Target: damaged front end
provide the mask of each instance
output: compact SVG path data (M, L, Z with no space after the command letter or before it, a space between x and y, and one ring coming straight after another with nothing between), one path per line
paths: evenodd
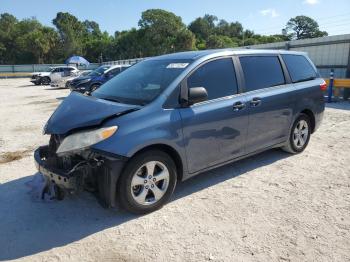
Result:
M46 179L46 189L54 188L57 199L63 199L64 195L69 194L76 194L84 190L92 192L97 196L100 203L105 207L114 207L116 199L116 187L118 178L127 159L124 157L110 154L106 152L101 152L87 147L81 150L57 154L58 149L65 137L58 135L51 135L49 145L40 147L34 152L35 163L38 170Z

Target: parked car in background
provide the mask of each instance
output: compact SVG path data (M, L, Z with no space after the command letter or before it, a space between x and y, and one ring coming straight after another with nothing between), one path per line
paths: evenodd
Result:
M48 85L52 82L56 83L68 77L75 77L79 75L79 70L73 66L61 66L57 67L52 67L46 72L37 72L33 73L30 81L34 84L37 85Z
M51 71L49 76L51 80L51 86L54 87L65 87L66 82L67 80L71 80L74 78L79 76L81 72L75 67L73 66L61 66L55 68Z
M71 91L76 91L82 93L88 92L92 92L99 88L101 85L120 73L129 67L131 67L128 65L103 65L93 71L89 74L85 76L81 76L75 79L70 82L70 86Z
M49 145L37 149L34 154L36 166L46 179L48 188L55 188L60 198L65 193L80 192L84 187L90 190L94 188L102 203L107 207L113 207L117 198L123 208L135 213L144 213L156 210L169 200L179 180L184 180L203 172L272 148L281 148L293 154L300 153L307 147L311 134L316 131L321 122L325 106L323 94L326 84L306 54L301 52L266 50L229 50L225 49L177 53L151 58L138 63L101 86L89 96L73 92L59 105L44 127L44 133L51 136Z
M29 81L36 85L49 85L51 82L50 73L53 69L54 68L49 68L51 69L45 72L36 72L32 73L31 80Z
M79 77L81 77L86 76L92 72L92 70L83 70L85 71L80 71L80 72L79 76L75 77L71 77L73 78L67 80L65 84L65 88L69 88L70 86L71 81Z
M88 75L93 70L83 70L85 71L80 71L78 72L78 76L75 75L70 77L65 78L60 81L58 81L51 85L51 86L59 88L67 88L67 90L70 86L71 81L79 77Z

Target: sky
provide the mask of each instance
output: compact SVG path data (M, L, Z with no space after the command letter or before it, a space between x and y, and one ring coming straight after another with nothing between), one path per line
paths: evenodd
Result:
M241 1L227 0L110 0L0 0L0 14L6 12L11 13L19 19L35 17L44 24L52 26L52 20L56 15L57 12L68 12L76 16L81 20L92 20L99 23L101 30L106 31L113 35L115 31L127 30L133 27L137 27L142 12L148 9L158 8L173 12L177 15L182 17L183 21L187 25L196 18L207 14L211 14L231 22L237 21L241 22L244 28L252 30L256 33L269 35L281 33L281 30L290 18L299 15L306 15L311 17L319 23L321 30L326 31L331 35L350 33L350 0L264 0L245 0Z

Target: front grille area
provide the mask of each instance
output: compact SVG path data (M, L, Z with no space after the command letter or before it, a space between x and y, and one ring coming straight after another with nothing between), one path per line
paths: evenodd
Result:
M49 150L48 154L51 164L52 164L57 168L65 170L69 170L73 167L76 162L80 161L79 157L67 156L58 157L56 153L56 152L64 137L57 135L52 134L50 138L49 145Z

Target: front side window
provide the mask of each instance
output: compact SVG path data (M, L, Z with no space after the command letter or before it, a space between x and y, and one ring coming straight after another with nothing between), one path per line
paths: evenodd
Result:
M317 73L313 67L307 59L302 55L292 55L286 54L288 55L282 55L282 57L286 65L291 78L293 83L315 79L317 77Z
M188 78L187 82L188 88L199 87L203 87L207 90L208 96L208 100L210 100L222 97L234 95L238 92L236 77L235 72L233 65L232 58L224 58L209 62L205 64L199 68Z
M114 76L121 72L121 68L118 67L118 68L113 69L107 72L106 74L110 76Z
M278 56L244 56L239 58L242 68L244 74L245 84L245 91L247 92L251 91L280 85L285 84L285 80L281 65Z
M104 84L92 94L93 96L104 99L130 104L137 104L144 105L149 103L159 96L185 69L193 60L163 59L159 60L153 59L140 62L115 76L109 81Z

